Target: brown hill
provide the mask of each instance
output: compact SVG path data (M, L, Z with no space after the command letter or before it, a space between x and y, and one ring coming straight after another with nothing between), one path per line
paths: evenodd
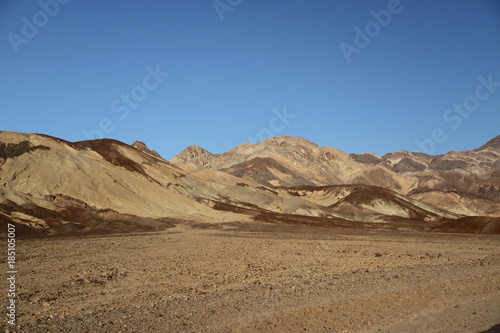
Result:
M200 168L208 168L211 166L212 162L217 156L196 145L192 145L185 149L171 160L172 163L181 167L186 170L190 170Z
M347 184L367 184L394 188L405 191L407 186L405 180L392 171L382 166L362 164L349 157L349 155L337 149L328 147L321 147L300 137L292 137L283 136L268 139L258 144L244 144L234 148L224 154L213 155L204 150L197 154L186 150L171 160L172 163L186 170L192 170L200 167L224 171L234 175L266 185L281 186Z
M153 150L148 147L147 146L146 144L140 141L135 141L131 146L144 152L155 157L163 160L163 159L160 154Z
M442 208L448 210L457 214L473 216L487 216L496 217L500 216L500 206L497 202L482 196L464 192L435 190L416 190L409 193L408 197L414 199L433 205L438 205Z
M256 145L245 144L221 155L214 155L196 146L191 146L169 163L141 142L130 146L115 140L106 139L77 142L70 142L45 135L8 132L0 132L0 224L15 223L23 235L36 234L83 234L158 230L172 226L179 221L191 221L207 223L244 222L295 223L324 226L385 228L401 230L495 232L497 220L491 220L499 211L494 186L485 195L424 189L407 190L424 180L418 172L427 172L425 186L452 179L438 173L441 167L464 177L458 184L472 188L480 182L469 184L467 169L461 162L449 164L441 159L403 152L390 156L384 156L375 166L373 157L369 163L362 162L336 149L318 146L300 138L278 137ZM496 153L489 148L460 157L470 165L475 164L474 175L486 181L496 181L497 174L489 171L497 166L492 160ZM395 171L390 168L405 159L417 159L427 167L424 171ZM440 227L468 215L485 215L476 218L470 228ZM483 161L476 164L474 154L479 154ZM318 186L329 181L338 185ZM285 184L300 185L273 187Z
M482 146L474 150L475 151L482 151L487 150L496 151L496 152L500 151L500 135L499 135L492 139Z
M171 162L188 170L199 168L215 169L268 186L292 186L311 185L318 186L352 184L374 185L391 189L402 195L421 193L419 199L424 200L425 193L432 190L446 192L452 192L459 195L480 197L488 201L471 201L465 198L447 202L446 209L456 212L468 214L474 212L481 215L495 216L500 208L500 135L476 150L457 152L452 151L443 155L432 156L427 154L402 151L387 154L382 157L372 153L356 154L347 154L334 148L318 146L304 139L283 136L269 139L257 144L245 144L220 155L212 155L205 151L203 155L196 154L184 155L182 160L176 157ZM439 206L441 201L434 192L425 199L427 203ZM206 155L210 156L210 163L200 163L200 156L206 159ZM464 210L464 202L478 205Z
M287 197L289 196L301 198L332 209L340 216L353 220L371 222L388 222L387 216L416 219L428 221L436 221L442 218L457 218L462 215L453 213L449 211L420 201L407 198L389 189L374 186L362 185L334 185L317 187L311 186L283 187L278 188L282 196Z
M201 220L225 219L226 214L216 213L208 207L192 199L200 191L209 186L195 177L185 175L182 171L168 162L117 141L108 139L72 143L42 135L1 132L0 137L0 153L2 157L0 172L0 211L4 221L9 220L27 225L41 231L48 231L68 223L73 223L86 232L94 228L87 223L93 222L95 216L101 218L130 220L134 215L142 218L157 219L166 217L178 219L195 218ZM186 177L197 190L191 192L191 197L181 194L179 190L182 186L178 181Z

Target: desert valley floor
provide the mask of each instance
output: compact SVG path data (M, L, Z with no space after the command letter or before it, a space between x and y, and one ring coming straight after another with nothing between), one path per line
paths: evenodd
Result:
M415 332L497 332L500 322L500 240L498 235L453 234L336 228L256 222L212 224L180 222L175 227L152 233L24 239L18 241L19 301L18 332L386 332L390 333Z

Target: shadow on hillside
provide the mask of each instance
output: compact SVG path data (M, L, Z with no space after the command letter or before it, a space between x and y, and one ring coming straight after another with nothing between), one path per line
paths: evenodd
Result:
M493 327L486 331L480 332L481 333L500 333L500 324L498 324L494 326Z

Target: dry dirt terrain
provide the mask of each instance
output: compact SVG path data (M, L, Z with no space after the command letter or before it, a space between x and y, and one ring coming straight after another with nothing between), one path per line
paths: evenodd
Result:
M26 239L19 239L17 260L19 299L17 332L370 332L447 332L497 332L500 322L500 236L354 229L258 222L207 224L183 222L161 232L111 235ZM0 296L5 305L5 289ZM3 322L2 331L10 328Z

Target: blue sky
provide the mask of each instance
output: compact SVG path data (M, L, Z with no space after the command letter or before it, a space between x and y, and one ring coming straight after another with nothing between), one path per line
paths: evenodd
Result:
M331 146L351 153L374 152L380 155L397 150L420 151L437 154L453 150L474 149L500 133L500 5L497 1L379 0L361 1L262 0L130 1L52 0L30 1L5 0L0 3L0 130L50 134L73 142L103 136L130 143L141 139L169 160L188 145L196 144L214 153L222 153L244 142L252 142L278 135L301 136L322 146Z

